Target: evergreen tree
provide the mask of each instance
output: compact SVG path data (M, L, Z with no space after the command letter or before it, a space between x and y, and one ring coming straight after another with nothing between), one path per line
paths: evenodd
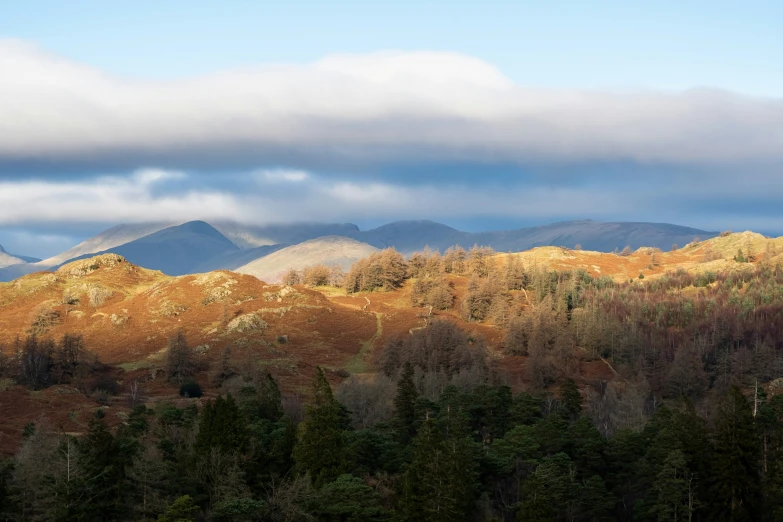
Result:
M195 447L198 454L205 455L213 448L217 448L226 453L234 453L241 452L247 443L247 436L245 422L233 397L229 394L225 398L220 396L214 401L208 402L202 410L198 434Z
M759 495L759 466L760 454L752 410L747 400L738 387L732 386L723 400L716 419L714 434L714 456L711 476L712 480L712 521L749 521L758 519Z
M400 507L407 520L415 520L425 522L438 522L461 521L469 519L476 493L476 460L471 448L470 441L463 437L454 437L444 440L433 420L426 420L413 441L413 458L403 477L403 490Z
M283 417L282 396L277 382L271 374L267 373L262 382L260 396L259 414L262 419L267 419L273 421L278 421Z
M199 507L195 504L189 495L184 495L184 496L177 498L170 506L166 508L165 512L158 517L158 522L195 522L199 511Z
M338 522L357 522L389 520L389 514L380 504L379 495L361 479L349 474L339 475L335 481L327 483L320 489L313 511L318 516L318 520Z
M653 485L651 493L655 498L653 512L659 522L690 520L696 506L696 491L693 474L688 470L683 452L678 448L669 453L664 461Z
M115 520L125 511L124 498L126 491L125 484L126 470L131 464L138 447L135 440L127 438L121 433L114 437L102 418L97 416L90 421L87 434L79 441L78 452L83 479L81 486L81 502L77 505L73 505L67 514L63 513L61 517L65 519L102 520Z
M564 381L560 389L561 399L561 407L567 416L573 419L577 417L581 414L583 400L578 388L574 380L569 378Z
M517 514L517 520L521 522L547 522L558 519L569 509L570 505L576 497L576 487L573 464L568 456L562 452L547 457L539 464L534 473L523 483L521 496L522 500L520 508Z
M309 473L315 480L317 484L322 484L339 476L344 460L344 441L341 410L339 402L335 399L322 369L318 367L313 383L312 398L306 409L306 417L299 427L297 442L293 450L293 457L297 466L301 471Z
M394 422L397 433L397 437L400 443L407 444L415 434L416 414L416 400L419 396L413 379L414 373L413 367L410 362L406 362L397 386L397 392L394 402L395 411L394 414Z

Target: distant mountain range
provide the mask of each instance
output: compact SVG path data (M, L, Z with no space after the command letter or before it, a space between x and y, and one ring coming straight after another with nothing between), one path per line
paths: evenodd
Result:
M573 248L578 244L584 249L607 252L629 246L633 249L645 246L669 249L674 244L685 245L697 237L704 239L715 237L717 233L664 223L611 223L582 220L504 231L467 233L433 221L399 221L364 231L352 224L287 224L256 226L227 222L150 223L115 226L67 251L42 261L9 254L0 248L0 281L9 281L27 273L55 268L66 262L102 253L117 253L135 264L174 276L220 269L235 270L276 279L289 268L300 268L321 263L347 267L357 259L381 248L394 247L406 255L427 247L442 251L454 244L469 248L475 244L489 246L500 252L523 251L538 246L561 246Z

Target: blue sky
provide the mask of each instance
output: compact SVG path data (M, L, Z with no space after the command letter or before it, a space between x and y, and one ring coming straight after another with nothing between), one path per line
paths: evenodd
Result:
M19 254L49 256L102 228L123 221L203 218L253 221L351 221L365 227L396 219L435 219L470 230L513 227L565 219L626 220L672 222L708 229L751 228L768 233L783 233L783 219L776 203L783 198L783 44L778 32L783 9L781 2L392 2L156 2L40 1L0 2L0 89L1 99L13 101L0 108L0 245Z
M675 89L709 86L764 96L780 96L783 86L779 65L783 60L779 21L783 18L783 4L775 1L686 1L633 2L621 1L510 1L506 2L418 1L373 2L357 1L324 2L318 1L257 2L230 0L218 2L169 0L165 2L144 0L130 2L31 0L0 4L0 34L34 42L58 54L116 74L144 78L165 78L205 74L221 69L275 62L310 62L332 53L362 53L383 50L436 50L458 52L489 61L515 82L545 87L610 88L637 87Z

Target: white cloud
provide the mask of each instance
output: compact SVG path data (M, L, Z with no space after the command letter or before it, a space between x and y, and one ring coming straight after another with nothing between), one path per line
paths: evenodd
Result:
M543 90L515 84L494 67L476 58L452 53L419 52L329 56L312 64L265 66L176 81L156 82L116 78L43 52L23 42L0 39L0 99L13 102L0 104L0 163L33 160L61 162L125 156L131 161L152 162L161 155L175 155L182 160L195 157L228 160L244 155L254 158L281 151L293 157L327 155L348 161L413 160L421 157L449 160L463 159L520 162L535 160L630 160L650 162L707 163L783 160L783 100L756 99L717 90L699 89L680 93Z

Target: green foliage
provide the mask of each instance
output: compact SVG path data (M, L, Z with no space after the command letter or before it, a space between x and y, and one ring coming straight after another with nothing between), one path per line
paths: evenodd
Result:
M418 394L415 384L413 380L414 372L413 367L409 362L405 362L401 376L398 382L397 393L394 402L395 411L394 414L394 422L400 443L405 444L410 441L415 433L416 415L415 407Z
M757 520L758 513L760 486L759 466L760 450L751 407L739 388L732 386L721 404L715 424L714 439L714 451L712 473L712 488L713 500L712 521L733 520L731 521Z
M265 503L262 501L254 500L250 498L233 498L217 502L212 510L212 522L252 522L264 520L264 513Z
M334 397L330 386L322 369L319 367L312 386L312 398L306 409L306 418L299 426L297 442L293 450L293 458L300 471L309 473L319 485L339 476L342 468L344 457L344 429L340 404Z
M564 381L560 389L562 408L565 413L572 418L578 416L582 411L582 397L574 380L569 378Z
M422 426L413 442L412 460L402 479L403 489L400 501L400 508L408 520L418 520L427 522L444 521L461 521L467 519L477 492L477 475L476 462L470 440L457 434L444 439L438 428L432 420L428 420Z
M196 516L200 510L198 506L194 504L192 498L188 495L184 495L184 496L177 498L171 505L166 508L165 512L158 517L158 522L196 522Z
M523 483L521 507L517 514L517 520L528 522L559 520L599 520L606 515L614 502L600 477L593 476L584 481L576 480L577 471L571 459L564 453L558 453L543 459L529 478Z
M356 522L389 520L391 514L380 505L381 499L375 491L359 478L349 474L344 474L339 476L333 481L323 485L314 504L313 512L317 515L319 520L339 522Z
M195 445L196 450L200 455L205 455L213 448L217 448L228 454L242 451L247 442L247 435L245 422L233 397L229 394L225 398L221 396L214 401L208 402L202 410L198 434Z

